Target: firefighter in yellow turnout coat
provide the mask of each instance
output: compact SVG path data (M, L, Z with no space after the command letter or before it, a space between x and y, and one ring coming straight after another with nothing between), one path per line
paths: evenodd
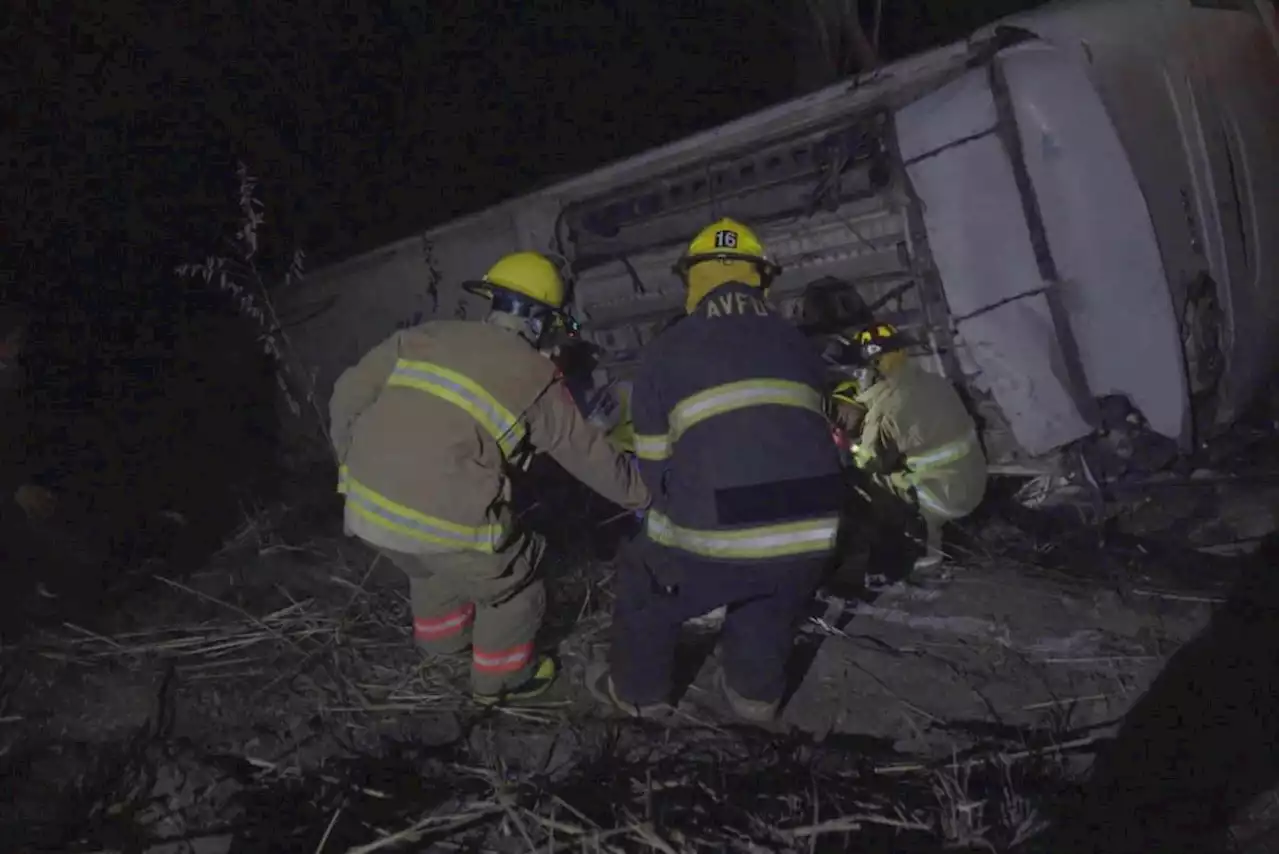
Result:
M331 436L340 464L339 491L346 495L345 529L384 552L410 579L415 641L427 652L460 653L472 647L472 690L480 703L529 699L544 691L556 677L553 660L535 655L534 641L544 614L546 593L535 571L544 546L541 538L512 519L510 473L526 464L531 453L546 452L572 475L608 499L633 510L648 506L648 494L634 469L580 413L552 362L538 351L562 316L566 288L556 267L542 255L526 252L506 256L468 289L492 300L487 322L435 321L394 333L338 378L330 404Z
M974 422L948 379L924 370L907 357L904 337L891 324L877 323L841 337L842 343L853 349L856 378L839 384L833 394L835 419L852 442L853 464L866 475L874 500L897 500L909 514L918 514L925 530L924 553L914 562L917 570L937 566L942 560L942 528L946 522L962 518L978 507L985 493L987 470L985 457L977 438Z

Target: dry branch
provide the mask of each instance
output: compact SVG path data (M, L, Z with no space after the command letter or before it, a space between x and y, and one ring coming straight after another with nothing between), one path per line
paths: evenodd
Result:
M357 777L331 753L318 762L304 762L296 752L262 759L262 748L226 751L249 769L239 783L264 797L303 789L310 804L305 828L266 828L275 847L327 853L490 847L500 838L526 851L814 851L834 840L851 845L880 833L923 840L1023 838L1039 827L1031 801L992 769L1029 768L1043 757L1089 746L1094 739L1080 739L1040 750L1010 750L1010 744L940 769L924 762L870 768L862 757L701 719L683 710L670 727L648 729L644 723L604 724L595 717L537 709L477 710L468 698L466 661L423 657L411 648L406 600L398 589L371 585L372 564L345 561L316 571L324 584L301 591L273 581L264 583L279 603L251 608L187 583L160 579L176 604L199 618L137 625L115 633L72 625L45 641L40 653L91 668L159 664L173 667L189 690L249 690L254 704L298 702L318 717L323 731L375 750L384 727L434 714L452 715L463 732L516 733L532 743L566 727L581 744L570 760L555 771L511 771L503 757L460 735L449 760L428 758L407 764L404 780ZM556 590L578 622L563 648L569 657L587 657L590 644L608 624L607 612L588 609L607 574L585 559L563 569ZM385 774L394 752L358 761ZM999 780L978 795L978 778ZM444 799L427 791L435 786L448 793Z

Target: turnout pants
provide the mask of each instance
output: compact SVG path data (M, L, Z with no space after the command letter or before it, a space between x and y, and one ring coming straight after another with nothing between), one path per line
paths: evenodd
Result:
M543 538L528 534L500 553L460 552L433 554L410 554L381 550L409 578L414 641L422 651L435 654L458 654L472 648L471 675L473 691L482 694L496 694L523 684L531 677L536 661L534 641L545 614L546 598L543 582L535 574L544 550Z
M943 526L947 521L920 507L909 487L903 487L887 475L872 475L854 470L849 472L851 480L849 518L866 521L858 529L858 537L843 541L839 567L831 579L837 588L862 586L867 573L882 575L892 582L907 578L918 559L929 556L941 557Z
M830 556L824 555L761 564L711 561L658 545L643 537L632 542L620 565L609 666L618 698L639 705L670 702L675 653L683 621L724 605L727 611L721 637L721 655L727 686L746 699L767 702L780 701L785 691L785 670L792 648L797 624L809 604Z

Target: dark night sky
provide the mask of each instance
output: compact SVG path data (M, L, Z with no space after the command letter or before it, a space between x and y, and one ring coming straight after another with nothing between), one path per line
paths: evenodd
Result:
M118 0L12 1L0 8L0 80L5 132L0 138L1 289L34 307L36 322L26 356L33 405L44 421L31 440L60 465L62 483L103 531L129 527L137 507L175 507L209 521L210 543L236 518L235 480L269 477L274 378L246 328L218 295L195 294L172 274L174 265L222 252L239 216L234 203L236 161L243 160L258 177L269 224L262 239L283 254L300 245L316 260L359 252L554 180L701 130L797 94L793 14L784 0L648 0L624 3L535 0L334 2ZM1028 4L1028 0L886 0L882 52L888 60L963 35L976 26Z
M149 269L205 254L218 243L237 157L260 176L272 223L287 231L286 240L331 257L370 247L530 188L739 116L794 94L793 19L783 3L730 0L648 0L644 3L562 2L392 2L355 4L318 0L310 3L91 2L10 4L3 48L11 88L6 99L16 132L6 141L5 230L17 291L47 287L53 278L80 294L84 276L123 280L117 286L130 291ZM898 0L886 3L885 52L898 56L954 36L1027 0Z

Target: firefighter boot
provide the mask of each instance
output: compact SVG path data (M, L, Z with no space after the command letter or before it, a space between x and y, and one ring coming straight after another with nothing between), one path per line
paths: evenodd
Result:
M740 718L751 723L764 724L772 722L777 716L781 701L768 701L750 700L740 695L729 686L722 670L719 676L720 686L732 711Z
M473 700L479 705L488 707L495 706L549 706L564 705L568 702L556 692L550 690L557 685L558 669L554 660L548 656L540 656L534 666L531 677L519 686L492 694L473 692Z
M945 556L942 547L944 521L931 515L922 513L925 531L925 536L923 546L923 553L914 560L913 571L927 573L934 572L940 568Z
M650 719L666 717L672 712L671 705L664 703L658 703L639 705L625 701L617 694L608 665L602 662L590 664L586 674L586 686L593 697L598 701L631 717Z

